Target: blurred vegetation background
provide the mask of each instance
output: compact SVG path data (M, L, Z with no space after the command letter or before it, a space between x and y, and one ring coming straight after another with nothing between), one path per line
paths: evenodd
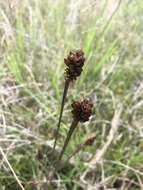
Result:
M77 145L84 141L85 137L95 134L96 138L94 146L85 149L73 158L72 162L75 167L65 169L57 173L55 179L55 185L52 189L73 190L78 190L83 189L87 190L109 189L136 190L143 189L143 78L143 2L140 0L100 0L41 0L0 0L0 159L0 190L18 190L22 189L19 183L27 190L47 190L46 177L49 171L50 162L47 147L52 146L54 135L53 135L57 125L64 82L64 59L71 50L82 47L85 53L86 61L81 77L71 87L68 96L68 101L65 107L58 145L61 147L71 121L71 109L70 104L73 99L91 98L94 105L94 112L90 122L80 125L74 135L66 152L65 158L70 155ZM99 163L94 163L94 167L90 167L91 163L90 158L96 159L100 152L103 153L100 159Z

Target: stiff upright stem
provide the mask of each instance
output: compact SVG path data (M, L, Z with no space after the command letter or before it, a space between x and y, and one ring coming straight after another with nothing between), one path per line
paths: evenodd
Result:
M54 145L53 148L53 152L54 152L56 145L57 141L60 128L61 121L64 107L67 94L69 86L70 81L68 78L65 82L64 90L62 100L60 112L58 123L56 132Z
M57 162L57 166L60 165L60 160L61 162L64 153L67 147L73 133L79 121L75 119L74 119L71 125L66 138L64 144L63 148L62 149Z

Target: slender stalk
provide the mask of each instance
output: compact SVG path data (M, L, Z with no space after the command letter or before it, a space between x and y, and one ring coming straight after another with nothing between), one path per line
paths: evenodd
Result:
M69 160L79 152L85 147L85 144L80 144L82 145L78 145L74 152L68 157L64 163L65 164L60 165L59 163L58 170L59 170L63 168L66 163L68 163Z
M78 146L71 155L67 158L66 162L67 162L74 156L82 150L85 146L85 144L82 144L78 145Z
M57 162L57 166L60 165L60 162L67 147L73 133L79 121L75 119L74 119L71 125L66 138L64 144L64 145L62 149Z
M64 163L68 163L70 159L78 153L84 148L88 146L92 146L95 140L96 136L92 136L88 138L84 143L77 145L76 149L74 150L72 154L68 157ZM60 169L64 166L62 164L61 167L60 165L58 169Z
M61 121L64 107L67 94L69 86L70 81L68 78L65 82L64 90L62 100L60 113L58 123L56 132L54 145L53 148L53 152L54 152L56 145L57 141L60 128Z

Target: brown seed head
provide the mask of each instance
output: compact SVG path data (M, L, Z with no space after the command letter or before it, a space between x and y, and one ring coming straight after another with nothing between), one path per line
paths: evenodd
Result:
M77 49L77 50L70 52L67 58L65 59L64 60L65 63L67 67L66 67L65 71L66 75L66 79L75 80L76 80L77 77L80 76L81 72L82 72L82 68L84 64L85 59L84 57L84 53L82 49Z
M81 122L85 122L88 121L92 113L92 107L93 107L92 103L88 100L84 99L83 101L77 101L73 102L71 106L72 106L73 109L72 112L74 119L75 119Z
M87 146L92 146L96 138L95 136L89 138L85 141L84 145Z

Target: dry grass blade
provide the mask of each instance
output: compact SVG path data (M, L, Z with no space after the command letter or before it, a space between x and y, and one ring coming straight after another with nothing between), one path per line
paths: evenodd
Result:
M122 107L120 104L120 107L116 110L115 111L112 121L111 128L106 142L101 149L99 149L92 159L89 164L92 165L97 165L95 164L101 162L101 161L103 157L107 151L113 140L118 129L120 122L120 118L122 111Z
M19 186L22 190L26 190L25 189L20 181L12 167L9 162L6 156L1 147L0 146L0 150L2 157L3 155L3 158L7 164L13 175Z

